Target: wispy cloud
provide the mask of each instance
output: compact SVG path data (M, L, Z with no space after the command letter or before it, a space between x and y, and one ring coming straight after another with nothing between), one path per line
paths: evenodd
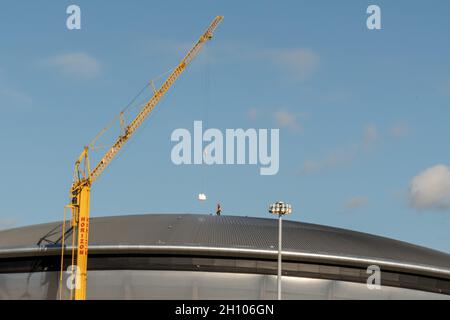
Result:
M251 107L247 112L247 117L251 120L253 121L257 119L261 114L261 110L258 109L254 107Z
M450 169L448 166L440 164L429 168L420 173L411 180L409 190L409 200L410 206L416 209L421 210L432 209L430 210L450 211Z
M140 39L137 47L145 54L151 54L149 55L158 54L174 54L179 55L184 52L188 51L192 46L192 42L184 41L180 41L172 39L153 37L155 38L148 39L150 38Z
M308 174L326 171L338 167L350 164L360 155L371 150L374 146L386 141L387 138L401 138L407 136L410 130L408 124L401 122L394 124L388 129L381 132L375 124L368 124L364 126L362 134L359 139L355 139L355 143L347 146L339 148L331 152L322 159L316 160L306 160L300 170L300 174Z
M346 211L352 211L367 205L368 201L368 197L364 196L356 196L347 200L344 204L344 206L343 206Z
M439 90L442 95L446 96L450 96L450 81L448 81L444 83L440 86Z
M364 127L364 131L362 143L362 147L366 150L371 148L374 143L378 140L379 136L377 127L373 124L369 124Z
M348 149L336 150L329 154L323 159L317 160L306 160L303 165L300 172L301 175L316 173L326 171L332 169L336 167L343 166L352 162L356 155L356 152L354 148L350 148Z
M54 68L64 75L77 77L80 78L94 78L100 75L101 71L101 64L92 56L82 52L72 53L62 54L51 57L45 61L47 65Z
M327 155L325 158L317 160L309 160L305 161L300 171L301 175L326 171L337 167L349 164L362 153L370 149L378 141L378 130L376 126L372 124L369 124L364 127L362 135L356 143L347 147L343 147L335 150Z
M302 131L302 127L298 119L299 115L295 113L284 110L280 110L275 112L274 112L273 116L278 126L283 128L287 128L292 131L294 132L298 132Z
M304 48L295 48L289 49L275 50L269 53L269 57L277 64L292 75L299 79L304 80L312 75L316 70L319 65L320 60L319 55L310 49Z
M253 107L248 109L246 115L248 119L254 121L258 119L268 119L272 118L275 123L278 127L288 129L293 132L302 132L303 128L300 119L308 117L308 113L302 112L295 112L290 110L286 108L259 108Z
M292 79L301 80L305 80L313 75L320 65L321 60L319 54L311 48L300 47L282 48L268 48L254 47L244 43L236 42L221 42L209 49L213 56L220 60L233 61L233 63L237 61L243 61L247 63L254 63L274 66L281 70L284 74L289 75Z
M0 84L0 105L7 107L19 108L26 107L32 105L33 101L31 97L29 95L22 91L9 87L2 87Z
M11 84L8 80L5 72L0 68L0 105L5 108L27 108L33 104L33 99L25 92L17 88Z
M402 123L397 123L390 127L389 132L389 134L391 137L398 138L404 137L408 135L410 131L408 124L401 122Z

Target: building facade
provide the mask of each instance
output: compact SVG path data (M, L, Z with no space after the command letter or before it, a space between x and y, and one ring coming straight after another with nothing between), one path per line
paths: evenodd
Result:
M277 292L277 267L278 229L277 220L234 216L175 214L144 215L91 218L88 284L87 299L275 299ZM283 221L283 266L282 295L284 299L450 299L450 254L399 241L343 229L291 221ZM71 265L70 253L71 247L66 245L63 271L61 275L61 222L57 222L0 231L0 299L59 299L60 287L63 300L69 298L71 281L69 269ZM379 268L380 289L369 287L367 283L373 269ZM71 244L71 229L66 232L66 243Z

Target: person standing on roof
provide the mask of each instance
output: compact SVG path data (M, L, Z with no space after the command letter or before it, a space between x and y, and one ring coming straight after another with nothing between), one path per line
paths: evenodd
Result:
M221 214L222 209L220 203L217 204L216 215L218 216L222 215Z

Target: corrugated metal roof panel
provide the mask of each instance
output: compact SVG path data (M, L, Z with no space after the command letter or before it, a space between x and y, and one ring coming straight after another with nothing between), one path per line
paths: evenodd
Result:
M90 245L145 245L198 246L230 248L242 248L268 250L273 250L277 248L278 234L278 224L277 219L268 219L234 216L196 215L188 214L153 214L91 218ZM399 241L363 233L337 228L285 220L283 224L283 250L295 252L336 255L379 259L407 263L431 266L450 269L450 255L445 253ZM0 234L0 249L19 248L35 246L40 243L45 244L55 241L60 237L61 222L57 222L1 231ZM70 242L70 235L66 241Z

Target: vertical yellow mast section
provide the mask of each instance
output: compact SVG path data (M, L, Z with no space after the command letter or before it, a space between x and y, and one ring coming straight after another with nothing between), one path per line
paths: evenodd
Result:
M98 163L91 172L89 165L89 160L88 155L90 146L85 147L79 158L75 163L74 180L71 190L72 203L68 206L72 211L72 220L73 234L77 240L76 257L71 257L75 264L76 277L75 294L74 296L76 300L86 300L89 229L90 191L92 185L106 168L122 147L130 138L140 126L160 100L199 52L205 43L212 38L213 32L224 17L218 15L212 22L204 33L160 87L131 123L125 127L123 134L119 136L111 148L105 154L99 163Z

